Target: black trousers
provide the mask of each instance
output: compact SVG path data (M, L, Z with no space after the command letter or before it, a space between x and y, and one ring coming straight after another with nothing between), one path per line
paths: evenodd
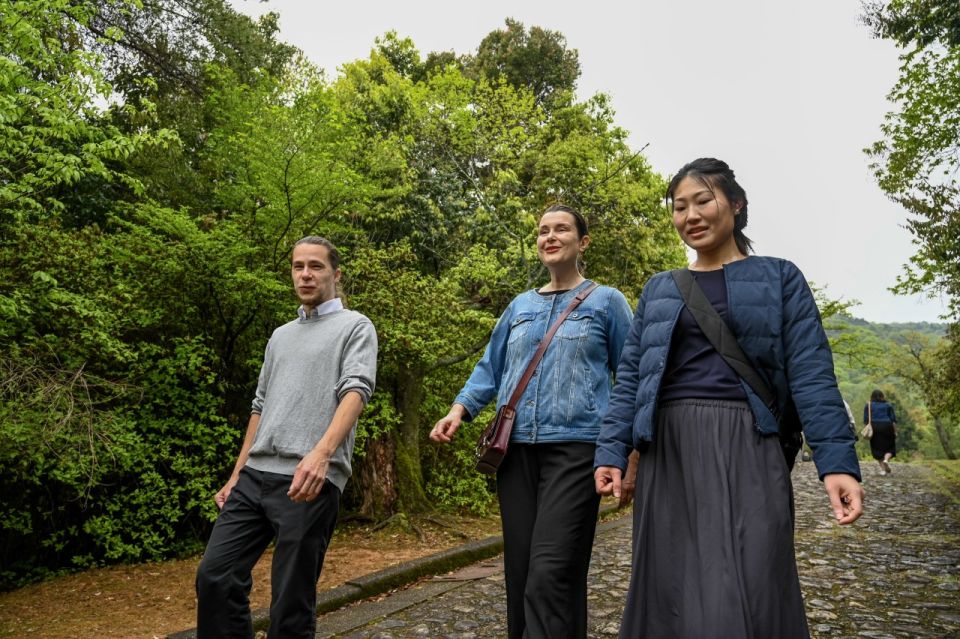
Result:
M552 444L512 444L496 475L503 528L508 621L508 636L512 639L585 639L587 624L587 576L596 526L599 503L593 480L594 444L565 442Z
M314 638L316 622L316 586L339 509L340 491L333 483L325 482L319 496L311 502L293 503L287 495L293 477L244 468L216 522L197 572L196 587L198 598L197 639L229 638L234 639L254 637L248 597L252 584L251 570L272 540L276 541L272 565L269 639Z

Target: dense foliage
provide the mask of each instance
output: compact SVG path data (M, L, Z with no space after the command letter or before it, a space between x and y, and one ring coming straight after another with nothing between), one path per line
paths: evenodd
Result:
M456 447L427 446L427 428L445 411L478 355L498 314L514 294L546 279L533 250L536 214L553 201L569 202L586 212L595 240L587 255L589 274L635 298L649 274L682 262L683 252L661 203L664 182L628 145L605 96L576 100L577 55L557 33L512 23L488 36L474 54L420 54L412 42L389 33L378 40L369 58L344 64L336 78L327 79L287 45L275 41L276 16L250 21L217 0L23 0L0 4L0 438L0 474L0 586L9 587L60 570L107 562L155 559L196 550L215 514L211 497L226 478L239 447L264 346L273 328L291 319L296 305L289 279L289 246L304 234L325 235L342 247L345 302L374 320L381 344L378 389L359 426L356 472L345 504L357 515L379 519L401 510L487 508L491 500L487 478L468 472L471 443L485 416L465 428Z

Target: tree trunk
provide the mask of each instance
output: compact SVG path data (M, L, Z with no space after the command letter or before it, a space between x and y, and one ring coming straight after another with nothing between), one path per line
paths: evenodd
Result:
M373 521L380 521L396 513L398 497L398 486L396 468L396 449L394 437L389 434L384 434L367 442L365 448L365 455L358 461L358 471L356 475L357 487L361 497L361 503L358 514L361 518Z
M407 512L424 512L432 508L424 489L419 443L421 434L421 405L423 401L424 370L400 365L396 381L396 406L401 417L400 433L397 442L397 473L399 488L399 497L403 510Z
M951 460L957 459L955 452L953 451L949 436L943 423L939 416L934 416L934 423L939 439L947 458Z

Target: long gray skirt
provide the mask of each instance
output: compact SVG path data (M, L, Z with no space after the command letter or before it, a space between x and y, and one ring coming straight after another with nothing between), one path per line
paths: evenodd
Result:
M793 543L792 490L789 474L777 437L761 436L754 426L754 417L746 402L695 399L670 401L659 406L655 440L640 456L636 486L633 539L633 569L620 635L620 639L809 639L798 576Z

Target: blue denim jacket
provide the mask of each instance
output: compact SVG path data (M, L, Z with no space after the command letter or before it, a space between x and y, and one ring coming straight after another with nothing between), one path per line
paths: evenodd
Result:
M510 441L524 443L573 441L594 442L598 435L602 418L608 406L613 376L618 364L621 350L632 320L632 311L622 293L611 287L599 286L567 318L554 337L517 405L517 415ZM591 284L586 281L574 289L563 294L543 295L534 290L527 291L514 298L497 322L483 356L455 401L465 407L472 419L496 396L498 408L507 402L540 342L553 323L578 292Z

